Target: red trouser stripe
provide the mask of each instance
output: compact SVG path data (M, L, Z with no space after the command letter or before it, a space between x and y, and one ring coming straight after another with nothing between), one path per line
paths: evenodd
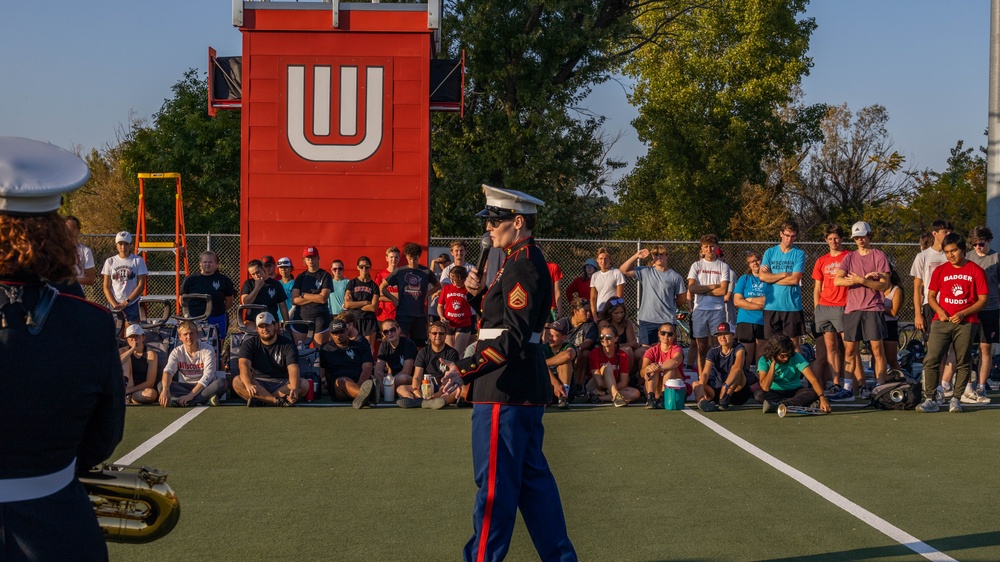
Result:
M491 434L487 489L487 494L483 517L482 527L480 531L480 544L478 550L477 562L482 562L486 559L487 543L489 538L491 517L495 493L497 474L497 457L499 442L499 428L501 405L495 404L492 411Z

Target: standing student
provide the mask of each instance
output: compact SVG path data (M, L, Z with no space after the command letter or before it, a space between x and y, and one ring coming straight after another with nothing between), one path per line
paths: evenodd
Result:
M303 250L303 259L307 269L298 275L293 285L292 296L296 311L293 320L313 321L315 325L313 340L317 349L329 340L329 328L331 317L328 301L329 295L333 290L332 277L328 272L319 267L320 256L316 247L310 246ZM296 343L305 342L307 335L301 326L297 328L293 324L292 331Z
M812 271L815 332L822 334L826 362L820 365L817 375L823 387L831 386L826 393L832 401L846 401L854 399L853 386L849 376L847 381L842 381L844 370L844 311L846 304L848 291L847 287L838 286L835 281L837 271L846 255L843 245L844 231L838 224L831 224L826 227L824 239L830 251L816 260Z
M993 367L992 345L1000 342L1000 268L998 268L998 253L990 248L993 237L992 232L987 226L977 226L970 232L969 241L973 251L966 253L967 259L978 265L984 270L989 291L987 303L978 313L980 329L976 337L980 351L980 365L977 382L975 372L967 388L965 388L960 400L964 403L981 404L989 404L987 380Z
M783 334L792 339L795 349L799 348L801 334L805 334L801 293L801 282L805 269L806 255L804 251L794 245L798 235L798 226L795 221L787 220L780 226L780 243L768 249L764 252L760 270L760 277L765 283L764 332L765 338L769 339L776 334Z
M219 262L217 254L212 251L206 251L199 255L200 274L191 275L185 279L181 289L181 294L205 294L210 297L211 305L211 314L206 321L216 326L220 338L225 338L228 332L228 310L232 305L235 293L233 284L229 277L218 272ZM201 300L191 300L188 304L189 313L193 318L205 314L206 304Z
M144 259L132 252L132 235L125 230L116 234L116 245L117 255L110 257L106 260L102 269L103 280L103 290L112 311L121 311L129 323L139 323L139 305L138 300L145 290L148 272Z
M601 246L597 251L596 257L600 270L594 273L590 279L590 302L592 319L598 319L606 304L613 297L622 297L624 293L625 278L618 268L613 267L609 250Z
M747 372L754 371L765 341L764 330L763 310L765 301L764 284L759 275L762 255L756 251L752 250L747 253L746 261L749 271L738 279L734 291L734 303L737 308L736 340L743 345L746 351L746 361L745 368Z
M691 316L692 326L692 336L697 347L698 357L698 367L700 372L710 345L710 337L715 328L727 320L726 299L732 280L732 272L730 266L718 258L718 240L714 234L706 234L700 239L701 259L691 265L687 278L689 292L694 295L694 303Z

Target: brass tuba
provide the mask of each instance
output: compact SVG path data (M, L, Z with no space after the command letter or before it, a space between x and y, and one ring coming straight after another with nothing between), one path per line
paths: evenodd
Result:
M118 465L103 465L80 476L79 480L87 490L100 526L107 541L129 543L143 543L155 540L168 534L176 525L180 515L180 506L176 494L166 482L167 473L153 468Z

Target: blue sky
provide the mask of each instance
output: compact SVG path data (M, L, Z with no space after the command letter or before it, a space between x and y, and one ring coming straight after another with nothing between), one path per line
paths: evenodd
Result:
M148 119L171 94L170 88L189 67L205 70L207 46L211 45L222 55L240 54L240 32L231 26L231 2L227 0L173 0L166 2L107 0L95 2L57 0L42 3L11 1L0 3L0 133L45 140L64 147L100 148L116 141L116 132L127 124L131 114ZM886 106L890 116L889 128L897 149L915 169L943 169L950 148L961 138L969 146L985 145L988 88L989 0L813 0L806 15L817 18L818 28L812 38L810 52L815 66L803 83L807 103L847 104L854 110L877 102ZM632 164L645 151L630 125L637 112L628 106L622 86L611 81L595 90L586 103L592 111L607 116L606 131L623 135L611 154Z

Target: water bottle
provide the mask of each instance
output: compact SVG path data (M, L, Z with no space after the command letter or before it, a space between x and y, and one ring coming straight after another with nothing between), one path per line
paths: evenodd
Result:
M387 374L383 380L383 401L387 403L391 403L395 401L394 382L394 376L391 374Z
M425 374L422 382L421 389L422 399L430 399L434 392L432 376L428 374Z

